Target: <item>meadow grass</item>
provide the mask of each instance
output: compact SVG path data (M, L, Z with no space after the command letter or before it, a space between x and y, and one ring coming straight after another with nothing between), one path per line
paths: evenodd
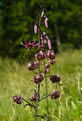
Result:
M82 121L82 50L78 50L80 51L74 51L64 52L56 56L56 65L51 67L51 74L58 74L61 76L62 80L61 83L64 85L53 85L49 80L48 91L51 92L53 88L61 91L61 98L57 100L51 100L49 97L49 102L51 118L51 121ZM36 85L31 81L33 76L33 74L27 70L26 65L21 65L15 60L10 59L6 58L4 59L0 58L0 121L34 121L33 118L34 113L32 108L28 107L24 108L24 104L20 105L14 104L12 99L13 95L23 95L24 98L27 99L32 95L32 91L31 90L32 88L36 88ZM43 116L46 112L46 105L45 101L43 101L40 103L39 112L37 113L41 113ZM43 94L45 90L45 86L42 82L41 87L42 88L41 95ZM38 117L38 121L44 121L39 118Z

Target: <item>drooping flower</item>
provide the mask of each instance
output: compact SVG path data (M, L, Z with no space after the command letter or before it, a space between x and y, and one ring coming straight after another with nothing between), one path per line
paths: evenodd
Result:
M44 78L44 74L43 73L39 73L41 74L39 75L34 76L33 81L37 84L41 82L42 82L42 81Z
M51 99L56 99L60 97L60 91L53 90L51 94Z
M13 96L13 101L17 103L18 104L22 104L22 96Z
M41 60L45 58L45 56L43 52L44 51L39 51L39 52L35 54L35 58L39 60Z
M50 79L52 82L53 83L61 82L59 81L61 80L59 75L54 75L50 77Z
M48 28L48 19L45 15L44 23L46 28Z
M38 28L37 29L37 24L35 24L34 27L34 33L37 34Z
M21 45L25 47L26 48L30 48L31 49L39 45L40 44L35 42L37 41L32 42L32 43L27 40L24 42L26 43L22 42L21 41Z
M48 50L46 53L46 57L49 59L55 59L55 55L56 56L53 50Z

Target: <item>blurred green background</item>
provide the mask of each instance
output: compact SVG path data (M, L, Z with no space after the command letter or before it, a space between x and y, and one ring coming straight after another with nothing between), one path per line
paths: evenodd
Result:
M22 42L20 41L30 40L34 40L38 37L36 36L35 36L33 31L33 27L35 23L38 19L40 11L40 6L43 6L46 10L46 15L48 16L49 22L49 27L47 31L44 27L44 29L48 35L52 42L53 48L57 54L56 57L56 65L51 67L51 74L58 74L60 75L62 79L61 83L64 85L60 86L55 86L51 84L49 80L49 90L47 91L51 92L53 88L61 91L61 97L58 101L53 101L49 99L50 104L49 102L51 117L51 121L82 121L82 48L82 1L80 0L0 0L0 121L33 121L33 117L34 113L32 109L28 107L24 108L23 104L22 106L14 104L12 99L13 95L21 95L21 94L27 99L29 99L30 95L32 95L31 89L36 87L36 85L31 81L33 76L33 74L27 70L26 65L25 63L29 61L33 56L33 52L34 54L36 50L33 49L31 54L30 54L28 49L21 48L20 43ZM43 100L40 104L39 112L43 115L46 113L46 104ZM41 91L41 96L43 92L44 94L45 88L45 86L42 82ZM38 119L38 121L44 121L39 119Z
M26 50L21 48L20 45L20 43L21 41L30 40L36 39L36 35L35 37L33 30L33 27L36 21L38 20L40 11L40 7L43 6L46 10L46 15L48 16L49 22L49 29L47 30L47 34L48 34L51 40L53 45L53 49L57 52L61 50L65 50L71 48L76 48L78 49L82 47L82 1L80 0L38 0L0 0L0 55L4 57L7 56L15 58L22 57L22 58L28 56L28 52L26 53L25 54Z

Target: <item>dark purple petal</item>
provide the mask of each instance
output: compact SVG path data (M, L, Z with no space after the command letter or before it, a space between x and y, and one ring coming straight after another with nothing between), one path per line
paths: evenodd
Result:
M50 79L52 82L53 83L61 82L60 81L61 79L59 75L54 75L50 77Z

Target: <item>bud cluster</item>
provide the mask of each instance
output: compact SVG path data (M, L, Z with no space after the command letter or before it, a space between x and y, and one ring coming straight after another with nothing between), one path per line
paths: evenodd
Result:
M50 77L51 82L54 83L60 82L61 79L60 79L59 75L54 75Z
M40 75L34 76L33 81L37 84L41 82L42 82L42 81L44 78L44 74L42 73L38 74Z
M22 104L22 96L13 96L13 101L17 103L18 104Z
M60 92L55 90L53 90L51 94L51 99L56 99L60 97Z
M35 62L28 63L27 66L28 70L30 70L31 71L36 69L39 65L39 61L35 61Z
M35 59L40 60L41 60L45 58L45 56L43 52L43 51L40 50L39 52L35 54Z

